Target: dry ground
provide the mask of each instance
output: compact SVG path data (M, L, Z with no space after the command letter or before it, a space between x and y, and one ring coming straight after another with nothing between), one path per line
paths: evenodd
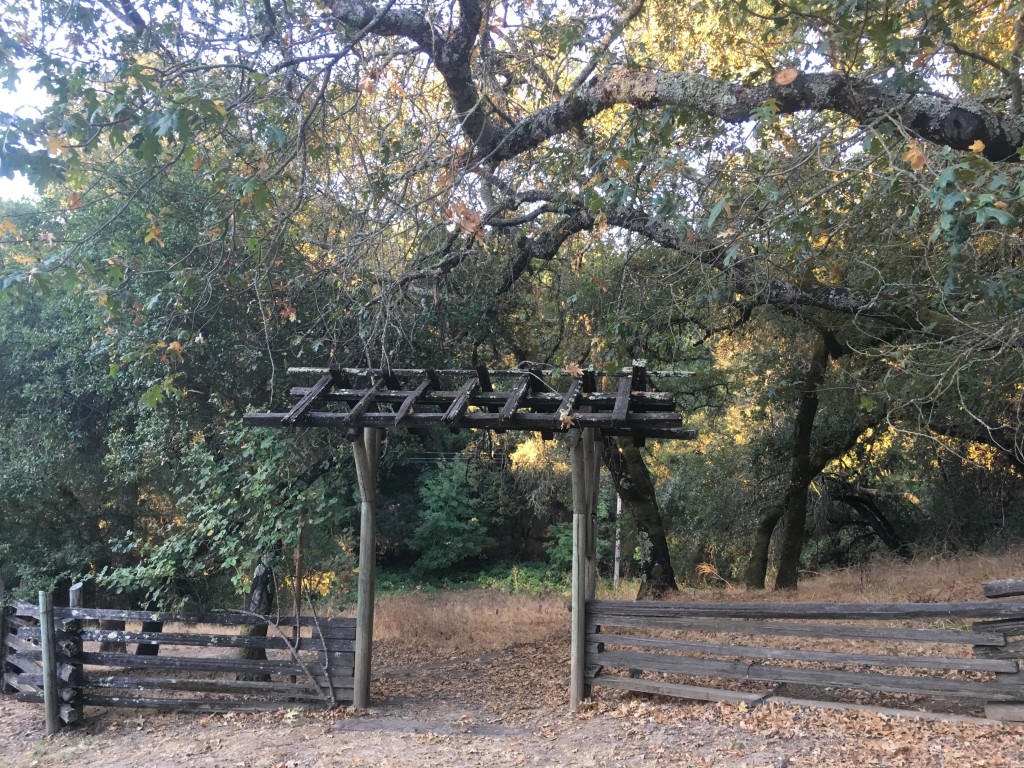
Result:
M599 689L594 701L579 715L569 715L564 681L568 667L567 615L563 598L511 597L483 591L450 595L414 595L382 600L378 612L373 708L368 713L287 711L255 715L196 715L90 708L82 728L45 740L40 707L0 698L0 765L9 768L48 766L123 768L139 766L372 766L379 768L394 766L705 766L765 768L788 766L1024 766L1024 726L934 721L768 704L752 710L722 705L639 698ZM903 566L884 566L848 572L806 587L805 600L820 594L889 598L954 599L977 597L979 581L1024 570L1020 552L1003 559L926 563L905 571ZM729 600L750 596L732 591L715 595Z

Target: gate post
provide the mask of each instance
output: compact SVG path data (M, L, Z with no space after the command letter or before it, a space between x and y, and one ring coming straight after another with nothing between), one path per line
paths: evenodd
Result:
M587 595L587 563L589 508L589 490L587 480L587 454L584 437L580 430L575 430L569 435L573 506L573 534L571 600L570 711L576 712L585 695L585 607Z
M59 715L59 697L56 661L55 634L52 594L45 591L39 591L40 634L42 650L43 690L46 730L46 736L54 735L60 730Z
M371 673L375 584L376 516L375 504L380 436L380 430L370 428L357 430L352 438L352 448L356 467L361 503L358 587L357 592L357 616L354 661L353 704L354 709L364 709L368 707Z

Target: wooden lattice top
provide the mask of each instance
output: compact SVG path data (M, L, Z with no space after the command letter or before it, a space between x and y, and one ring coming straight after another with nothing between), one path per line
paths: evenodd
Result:
M246 413L245 426L279 427L306 426L351 430L366 428L393 429L465 428L540 432L545 438L577 427L600 428L604 434L637 438L694 439L696 431L683 426L673 393L649 390L646 366L636 364L619 374L575 370L553 380L569 383L563 392L552 386L552 371L528 365L512 370L491 371L484 367L473 370L387 369L290 369L291 374L320 376L312 386L293 387L289 392L296 404L286 413ZM597 391L599 379L614 383L614 390ZM507 383L507 388L495 388L494 382ZM670 375L654 371L650 375Z

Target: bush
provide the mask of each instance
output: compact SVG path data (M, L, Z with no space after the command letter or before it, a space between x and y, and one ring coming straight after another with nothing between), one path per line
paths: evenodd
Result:
M478 485L477 470L471 465L461 462L445 462L423 474L419 483L420 521L410 540L410 546L419 556L414 569L421 576L434 576L465 561L482 557L483 550L492 544L488 533L489 517L485 512L485 506L477 494Z

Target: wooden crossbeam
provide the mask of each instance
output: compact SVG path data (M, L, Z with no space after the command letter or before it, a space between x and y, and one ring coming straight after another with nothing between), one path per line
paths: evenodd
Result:
M620 424L624 422L628 413L630 400L631 386L631 380L627 378L620 379L616 395L615 404L612 411L611 422L612 426Z
M579 413L574 417L572 426L600 428L606 434L617 436L640 436L652 438L679 439L693 439L696 435L695 430L683 427L679 413L642 413L628 414L622 424L613 424L609 412ZM468 412L463 415L461 424L466 428L483 429L502 428L515 431L566 432L570 427L554 428L551 413L516 413L503 422L499 420L500 415L483 412ZM373 427L386 429L394 426L394 414L378 412L364 414L357 419L349 419L349 414L318 411L310 411L303 423L313 427L336 428L344 427L357 428ZM412 429L447 427L442 413L414 413L407 414L401 427ZM246 426L281 427L282 414L266 413L249 413L242 420Z
M353 421L359 419L370 407L374 403L379 392L381 391L383 384L379 382L370 389L358 403L351 408L349 412L341 414L345 419L341 426L354 426Z
M524 395L529 387L531 378L530 374L524 374L518 380L511 391L504 405L498 413L498 418L499 426L510 419L517 409Z
M570 418L573 410L576 404L576 400L583 385L583 378L575 378L567 391L563 397L560 405L556 413L554 424L555 428L562 428L565 424L565 419Z
M399 426L405 417L409 414L419 398L430 388L430 381L424 380L417 388L405 397L399 409L394 416L393 426Z
M315 400L327 389L331 386L334 381L333 373L327 373L312 387L310 388L282 420L282 424L292 426L312 405Z
M474 377L467 381L458 391L451 404L442 416L442 422L447 425L452 426L456 426L463 415L469 407L471 395L481 386L478 378Z

